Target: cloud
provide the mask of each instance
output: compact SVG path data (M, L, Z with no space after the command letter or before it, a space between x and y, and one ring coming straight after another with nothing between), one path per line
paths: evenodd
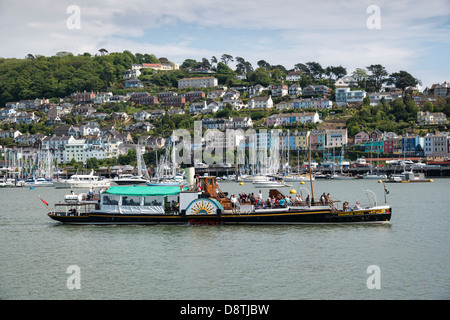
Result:
M223 53L244 57L255 65L261 58L272 64L282 64L289 68L298 62L317 61L324 65L343 65L350 73L354 68L376 63L384 64L390 73L400 70L424 70L424 64L428 64L443 76L444 71L449 69L449 61L439 68L435 66L433 55L449 45L449 29L450 5L448 0L402 0L398 1L384 0L373 1L331 0L309 1L287 0L282 2L263 0L230 0L225 2L206 0L154 0L150 2L139 0L61 1L49 0L31 1L18 0L0 2L0 57L23 57L29 53L36 54L52 55L59 51L67 51L77 54L85 52L97 53L100 48L106 48L109 52L127 50L164 56L180 63L186 58L200 59L204 57L219 56ZM380 8L381 29L369 30L365 24L370 15L367 11L367 7L374 4ZM66 23L70 15L66 10L71 4L80 7L80 29L68 29Z

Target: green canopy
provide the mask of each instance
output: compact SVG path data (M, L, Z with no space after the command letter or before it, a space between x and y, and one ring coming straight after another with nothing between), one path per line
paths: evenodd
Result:
M117 187L112 187L108 189L105 193L110 194L122 195L131 196L166 196L180 194L181 190L179 186L122 186ZM189 190L186 186L183 190Z

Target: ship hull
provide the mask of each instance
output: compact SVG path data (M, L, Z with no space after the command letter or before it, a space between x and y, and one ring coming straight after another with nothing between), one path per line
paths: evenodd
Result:
M114 214L98 212L89 214L84 216L72 216L64 214L50 213L48 217L65 224L94 225L149 225L166 224L189 225L263 225L276 224L280 225L285 224L324 224L347 223L389 223L392 209L388 207L355 211L305 210L298 211L294 210L288 210L281 212L274 212L231 214L226 213L210 215L200 215L166 214L159 215L155 214L141 214L137 215L125 214Z

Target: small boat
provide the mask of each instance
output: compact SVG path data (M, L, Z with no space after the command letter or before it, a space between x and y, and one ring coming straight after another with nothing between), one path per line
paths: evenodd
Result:
M433 182L433 180L431 179L426 179L424 173L417 173L410 171L405 171L400 174L392 174L386 181L386 182L393 183L407 183L426 182Z
M111 183L111 179L103 179L99 176L94 175L93 169L90 174L78 174L72 175L69 179L61 181L55 182L54 183L55 188L91 188L89 187L96 188L104 188L109 187Z
M365 173L367 174L363 174L362 177L364 179L376 179L380 180L383 179L387 179L387 175L383 174L377 174L369 173Z
M126 185L143 184L147 183L149 180L145 178L145 177L141 175L123 174L119 174L118 176L113 179L113 182L119 185Z
M330 179L339 180L351 180L356 178L354 177L349 175L339 174L332 174L330 177Z
M112 187L100 194L100 200L88 200L73 196L55 204L54 210L49 210L48 216L53 220L66 224L83 225L87 224L100 225L146 225L169 224L196 225L229 225L236 224L240 225L303 224L369 223L389 223L392 212L391 206L374 203L351 210L343 206L339 209L339 200L325 204L318 202L288 202L286 196L276 189L271 189L269 195L278 201L271 204L260 205L248 203L241 203L236 207L227 194L220 190L214 177L198 177L198 186L190 179L188 187L182 188L175 186L122 186Z
M258 175L253 177L253 186L254 186L258 188L266 188L283 187L288 186L281 181L278 181L273 178L271 178L267 176L262 175Z
M23 185L25 186L23 187L50 187L54 186L54 184L53 180L49 178L39 177L37 178L30 178L26 180L25 181Z
M313 176L310 177L309 175L306 174L302 175L288 175L282 178L286 182L304 182L312 180L315 180L315 177Z

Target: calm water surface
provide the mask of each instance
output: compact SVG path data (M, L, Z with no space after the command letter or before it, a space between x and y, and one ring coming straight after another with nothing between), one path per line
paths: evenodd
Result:
M48 188L26 188L0 189L0 299L224 299L450 299L449 252L450 179L435 179L434 183L402 184L386 184L389 191L388 201L393 207L392 223L385 225L335 225L263 226L67 226L56 223L46 216L47 210L39 199L39 195L51 204L62 199L67 190ZM316 199L323 191L352 204L358 200L366 204L369 200L364 190L373 190L379 204L384 202L383 186L375 180L354 180L350 181L315 181L314 188ZM67 268L73 265L80 267L81 288L69 290L67 286ZM368 289L366 282L370 275L366 269L373 264L380 268L381 289ZM231 193L252 192L251 184L221 183L220 188ZM292 187L306 195L310 185L296 184ZM268 196L268 189L262 189L264 196ZM283 188L287 194L291 188Z

